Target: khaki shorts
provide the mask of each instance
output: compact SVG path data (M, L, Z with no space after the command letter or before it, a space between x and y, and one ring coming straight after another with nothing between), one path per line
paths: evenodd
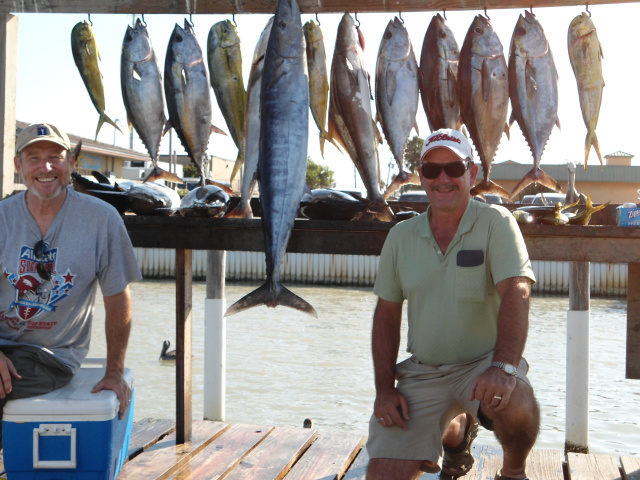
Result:
M480 404L478 400L468 401L471 385L475 379L489 368L494 353L492 352L470 363L458 365L443 365L436 367L421 364L412 357L396 365L397 389L408 399L410 420L405 422L407 426L406 431L397 426L383 427L373 415L370 420L369 429L369 437L366 447L370 458L386 458L429 461L436 462L441 466L442 458L442 437L452 419L462 413L469 413L477 418ZM528 362L523 358L518 367L518 377L531 386L526 376L529 369Z

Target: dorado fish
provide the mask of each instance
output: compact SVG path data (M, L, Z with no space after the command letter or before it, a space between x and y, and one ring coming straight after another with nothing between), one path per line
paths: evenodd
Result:
M227 19L213 25L210 30L207 45L207 56L211 83L218 103L226 122L233 140L238 149L238 154L230 178L231 184L244 162L244 119L246 96L242 71L242 61L240 41L233 23Z
M462 123L457 88L457 83L459 56L459 49L453 33L446 24L444 18L438 13L432 19L424 37L420 61L420 88L423 107L428 121L429 127L432 132L444 128L460 130Z
M590 151L593 146L603 168L604 164L595 130L598 120L604 84L602 73L602 48L598 38L595 26L592 21L589 14L584 13L574 18L570 24L568 32L568 46L570 62L576 78L583 120L587 128L587 133L585 143L585 155L584 166L586 171Z
M100 115L96 131L96 139L102 125L105 121L115 127L118 131L122 132L115 122L109 118L105 112L105 104L104 91L101 74L98 63L100 57L94 35L90 25L87 21L76 23L72 30L71 37L71 43L74 60L77 67L94 106Z
M317 316L311 305L280 284L280 269L303 192L307 165L309 94L305 46L299 7L295 0L279 0L265 55L262 83L261 120L259 167L260 194L264 235L267 279L263 285L235 303L228 309L225 315L230 315L258 305L272 307L283 305Z
M165 105L160 68L146 28L138 18L134 28L128 27L123 41L121 57L121 85L124 105L127 113L128 126L135 129L146 148L153 162L154 168L145 181L160 179L181 183L182 179L174 174L160 169L157 164L161 139L166 122L164 111Z
M328 104L329 80L324 40L319 24L312 20L308 20L303 27L305 37L310 93L310 106L313 118L320 132L320 137L319 141L322 156L324 157L324 145L327 137L326 122Z
M508 69L509 73L509 92L512 108L510 126L516 120L533 154L533 169L527 173L514 188L510 195L512 199L531 183L538 183L556 191L562 191L561 185L539 168L543 151L554 125L560 125L558 118L558 76L551 51L543 30L540 24L532 13L525 11L525 15L520 15L513 33L510 48Z
M494 193L509 199L509 192L489 179L491 167L503 132L508 133L507 116L509 97L507 65L503 52L502 44L487 18L477 15L467 33L460 54L458 72L459 97L462 118L470 134L481 161L483 169L483 180L471 189L471 195L486 193Z
M354 163L367 190L368 199L377 204L378 219L390 221L394 218L379 189L379 162L377 144L383 142L371 113L371 92L368 73L363 63L361 43L353 18L346 12L341 20L338 30L331 70L329 118L329 137L343 147Z
M266 49L273 23L273 17L271 17L260 36L255 49L248 85L246 99L244 136L245 165L242 179L241 196L239 204L224 216L231 218L252 218L253 216L250 204L251 196L257 180L259 152L260 148L260 105L263 67Z
M176 24L169 42L165 60L165 68L164 87L169 116L165 131L174 128L184 148L201 175L203 186L205 181L204 167L207 161L206 151L211 132L224 133L219 129L212 126L210 83L207 69L204 63L201 49L194 34L193 28L185 18L185 29Z
M418 66L408 32L401 21L396 16L387 26L380 46L377 59L375 83L376 119L380 123L385 137L398 166L399 173L383 195L385 199L401 186L408 183L420 184L419 176L404 170L404 154L412 127L418 132L416 117L419 99L418 74Z

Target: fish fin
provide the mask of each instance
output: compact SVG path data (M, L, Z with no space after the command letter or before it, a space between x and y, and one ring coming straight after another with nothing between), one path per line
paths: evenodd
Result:
M391 69L386 64L384 73L385 81L385 95L386 101L389 106L393 105L393 101L397 86L396 78L397 78L396 72Z
M587 171L587 164L590 151L591 147L593 146L600 161L602 171L604 168L604 164L602 156L600 149L599 142L595 130L588 132L586 137L585 144L585 161L584 163L585 171Z
M320 131L319 136L319 142L321 153L322 158L324 158L324 146L326 138L326 134L324 131Z
M227 136L229 135L223 130L219 128L214 125L212 125L211 128L211 133L215 133Z
M510 194L510 198L513 199L525 188L530 184L537 183L557 192L563 193L563 190L560 184L548 174L539 168L535 167L527 173L514 188Z
M212 185L216 186L220 188L224 191L231 196L237 196L237 193L233 191L231 187L230 186L210 179L206 179L204 182L205 185Z
M167 120L164 126L163 133L162 131L162 136L163 136L169 131L172 129L172 124L170 119L168 120Z
M538 88L537 82L535 76L535 72L533 64L528 58L525 64L525 72L524 76L525 80L525 86L527 94L527 98L533 99L537 92Z
M560 119L558 118L557 117L555 125L557 126L558 130L562 130L561 129Z
M417 121L417 119L414 123L413 128L414 128L417 135L419 136L419 131Z
M227 309L225 316L229 316L259 305L265 305L272 308L280 305L289 307L317 317L315 309L307 302L283 286L278 282L273 282L267 281L261 286L236 302Z
M491 74L490 69L488 65L487 59L483 59L482 65L481 76L482 80L481 85L482 83L483 100L486 102L489 98L491 86Z
M510 126L512 126L516 119L515 116L515 112L512 110L508 124Z
M249 219L253 218L252 210L249 202L243 203L242 201L231 210L227 212L224 216L224 218L240 218Z
M136 65L134 65L132 69L132 76L134 80L138 83L140 83L142 78L141 77L138 66Z
M473 187L470 192L470 196L482 195L486 193L493 193L498 195L508 200L510 197L509 193L501 186L497 184L490 180L482 180L481 182Z
M408 184L413 184L420 185L420 180L418 175L406 171L402 171L397 175L387 189L383 194L383 199L387 200L395 191L403 185Z
M510 129L509 124L505 123L504 133L506 134L508 140L510 140Z
M104 113L100 113L100 117L99 119L95 137L97 140L97 136L102 126L105 122L108 123L116 128L121 134L123 133L116 123L112 120L103 112Z
M240 150L239 148L238 154L230 177L230 183L232 183L236 175L244 163L244 153L241 148Z
M345 143L340 134L332 118L330 116L328 126L328 137L333 145L342 153L344 153L347 151Z
M183 183L184 180L174 173L164 170L157 166L154 167L149 174L145 179L143 183L150 181L160 180L159 179L175 183Z
M358 36L359 43L362 50L364 51L365 47L365 39L363 34L359 27L356 27L357 32Z
M449 105L451 108L455 102L457 95L457 76L454 72L452 67L450 63L447 66L447 86Z

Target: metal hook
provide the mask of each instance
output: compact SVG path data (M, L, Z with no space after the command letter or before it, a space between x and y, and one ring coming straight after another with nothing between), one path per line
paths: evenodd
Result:
M236 28L237 26L237 24L235 20L235 13L233 13L232 16L232 23L233 23Z
M357 13L356 11L355 16L355 20L357 23L356 28L360 28L361 24L362 23L358 20Z
M402 17L401 11L400 10L398 15L399 19L403 25L405 23L403 18Z
M194 25L194 24L192 20L192 14L189 14L189 23L193 29Z
M533 14L533 9L532 11L533 6L531 4L530 9L530 13Z
M88 21L93 28L93 23L90 16L90 13L88 13Z
M318 26L320 26L320 22L318 17L318 13L316 11L315 18L316 22Z
M141 21L144 26L146 27L148 26L147 23L144 18L144 14L142 14L141 17L142 17Z
M484 9L484 14L487 20L490 20L490 18L487 13L487 9L485 7Z
M586 11L588 14L590 18L591 16L591 12L590 12L588 7L588 3L586 3Z
M443 17L446 22L447 20L446 13L446 9L443 9Z

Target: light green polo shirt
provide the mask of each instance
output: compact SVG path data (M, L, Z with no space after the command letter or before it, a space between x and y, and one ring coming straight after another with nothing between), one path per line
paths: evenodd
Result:
M407 351L426 365L461 364L478 358L494 350L497 337L497 322L500 300L495 284L510 277L523 276L535 280L525 243L517 223L511 213L505 208L474 201L470 201L447 252L443 254L433 236L429 222L430 208L423 214L398 224L391 229L382 249L374 293L385 300L401 303L406 299L409 326Z

